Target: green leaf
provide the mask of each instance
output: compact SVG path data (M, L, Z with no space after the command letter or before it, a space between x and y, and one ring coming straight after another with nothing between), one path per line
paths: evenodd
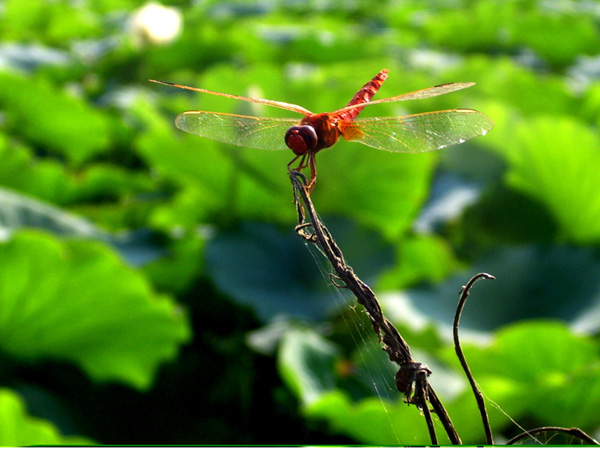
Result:
M527 392L531 387L518 381L486 375L475 374L475 378L485 397L486 408L492 429L495 435L500 434L505 427L512 425L511 418L516 419L527 411L529 399ZM443 400L449 414L465 445L479 445L485 441L485 435L477 405L472 390L461 371L461 379L465 380L463 391L455 398L450 401ZM430 380L435 384L436 378L435 370ZM496 441L500 440L496 437Z
M3 23L11 25L4 27L0 27L0 31L8 34L9 41L20 41L50 41L63 46L68 40L76 38L82 39L98 35L103 31L102 24L89 8L84 8L65 2L46 2L42 0L32 0L25 3L15 0L7 0L4 5L3 18Z
M386 359L383 352L370 343L366 344L368 354L356 354L357 362L351 366L352 373L358 371L351 380L339 370L339 362L346 363L337 347L312 330L293 327L284 334L281 341L278 356L278 365L279 371L286 384L300 400L303 406L303 412L308 418L326 420L334 431L351 437L362 443L374 445L420 445L429 442L426 424L417 408L407 406L402 400L392 401L386 398L370 396L354 402L349 398L347 391L340 389L341 385L351 386L358 395L368 391L361 386L361 382L373 383L373 373L378 377L388 377L388 381L382 379L379 388L387 395L391 380L393 385L394 371L390 369L391 364ZM360 362L365 356L369 360ZM443 435L441 427L437 431ZM400 398L399 394L391 397Z
M405 239L400 242L397 253L398 266L392 271L387 272L377 287L383 289L389 289L408 286L423 282L440 282L460 266L445 241L435 236L417 236Z
M206 220L207 213L206 208L205 197L192 185L186 185L171 197L169 201L155 207L150 218L150 223L152 228L162 230L168 233L175 230L180 231L181 229L194 230L198 224Z
M347 435L365 445L426 445L431 443L427 429L426 422L416 407L406 405L402 400L393 403L386 400L373 397L354 403L349 398L343 391L336 390L325 394L306 409L307 416L314 419L323 419L327 421L333 431ZM448 445L449 441L444 438L445 434L439 421L435 421L436 430L443 444Z
M565 424L591 430L597 428L597 413L600 409L600 369L595 363L584 366L574 367L569 372L559 373L551 373L540 383L536 387L533 398L530 403L530 414L534 415L539 418L541 423L548 423Z
M350 294L346 289L332 295L331 280L323 273L330 271L330 263L312 249L308 250L302 238L291 231L282 233L272 226L260 223L243 223L240 228L222 232L208 242L206 249L206 269L218 288L239 302L252 305L256 312L263 321L269 321L280 315L300 317L305 319L322 320L345 303ZM391 265L391 250L376 232L346 221L334 219L325 221L340 247L353 249L346 254L347 260L367 283L375 278L384 267Z
M47 203L16 192L0 188L0 229L5 233L27 227L37 227L60 235L83 236L99 239L106 239L109 235L98 228L88 220Z
M408 228L427 196L435 159L431 154L422 154L414 155L390 153L367 148L354 143L339 142L329 153L325 151L318 154L319 166L319 177L314 197L315 205L321 212L325 210L333 214L342 214L353 218L363 225L377 229L385 236L391 239L396 238Z
M184 313L169 298L157 296L143 278L134 270L124 265L112 251L102 244L75 240L62 242L40 233L19 233L0 247L0 344L2 351L16 358L31 361L53 358L69 361L79 365L96 381L121 381L142 390L150 387L160 364L176 357L178 347L190 337Z
M144 266L144 270L157 288L163 290L167 290L178 293L184 291L197 279L195 278L202 269L204 245L204 241L201 237L193 235L194 236L187 236L181 239L172 241L168 249L167 255Z
M449 67L443 74L443 80L469 80L478 84L466 91L476 99L459 106L471 107L482 111L495 121L495 128L483 139L476 139L478 145L488 146L491 141L498 141L498 147L503 148L513 142L515 122L523 122L522 115L528 118L541 115L550 115L579 114L581 107L568 89L564 79L556 75L548 74L542 76L506 57L501 57L491 60L485 57L478 56L467 59L464 64Z
M73 197L74 186L66 170L59 162L48 159L35 159L30 150L22 146L10 145L4 135L0 135L0 183L5 187L9 187L55 203L63 204Z
M597 365L597 349L588 337L575 335L561 322L524 322L500 329L491 345L484 347L477 347L470 345L462 345L474 376L488 395L518 421L518 415L528 414L539 418L542 423L560 424L564 426L593 427L597 422L597 412L600 407L600 369ZM499 379L504 379L515 385L513 395L503 399L494 389L494 385L489 383ZM446 351L447 359L456 365L452 348Z
M474 373L501 376L523 383L539 383L553 374L564 374L575 373L593 363L596 357L596 351L594 346L588 338L574 335L565 324L554 322L543 322L524 322L501 329L497 334L493 342L488 348L480 349L470 348L467 357Z
M117 199L136 194L150 191L154 186L148 174L140 172L128 170L124 167L106 164L94 164L84 171L78 173L73 200L82 201Z
M563 117L542 117L520 124L514 133L515 138L505 151L510 163L508 178L509 183L541 201L555 217L565 238L580 243L600 242L600 180L595 169L600 166L600 155L598 151L600 140L598 133L574 119Z
M600 287L600 261L595 251L590 248L541 244L536 245L495 247L493 251L488 251L469 268L453 276L440 285L424 286L407 292L415 308L444 323L450 324L455 313L459 290L475 273L486 272L495 276L497 280L482 280L473 287L468 304L462 316L461 325L481 330L491 330L518 320L545 317L579 322L588 315L591 308L595 307L597 294Z
M58 161L47 158L36 158L28 148L8 142L4 135L0 135L0 185L28 193L38 198L62 205L83 201L115 199L120 199L126 196L148 191L153 185L148 175L139 171L133 171L121 166L106 164L95 164L72 173Z
M513 20L507 23L513 41L516 46L528 46L541 56L554 64L564 66L568 65L583 54L596 54L600 49L598 43L600 36L597 29L593 15L579 14L557 14L553 11L547 14L542 7L542 11L536 9L515 16ZM571 30L578 30L573 34Z
M3 34L8 32L8 37L15 39L29 36L32 30L43 25L44 4L43 0L34 0L25 4L17 0L8 0L4 6L2 28ZM12 26L6 26L9 22Z
M468 8L453 7L449 8L441 8L437 11L433 9L426 19L424 25L424 31L429 39L437 45L458 50L463 52L487 49L493 46L498 46L502 41L502 30L506 25L506 21L511 19L514 8L511 2L499 3L485 1L472 3Z
M552 242L557 232L557 227L548 210L536 199L521 192L509 189L506 185L498 184L484 193L477 202L465 210L460 227L456 227L455 231L460 234L458 238L462 239L462 247L482 254L495 248L499 245L536 242Z
M28 415L23 400L15 393L8 389L0 389L0 446L5 447L46 446L61 446L94 445L94 442L90 439L82 437L68 437L62 436L56 427L49 422Z
M22 135L40 147L63 154L76 166L106 149L109 144L109 121L98 109L94 109L81 99L72 96L52 85L42 78L27 77L8 72L0 71L0 105L9 119L9 124L16 134Z
M152 239L149 231L144 229L116 234L112 234L104 230L85 218L49 204L15 192L0 188L0 233L9 234L24 228L32 228L41 229L62 236L91 238L112 244L131 265L138 266L155 259L164 252ZM108 208L113 215L117 210L116 208ZM88 215L92 215L87 208Z
M339 350L332 344L324 339L318 334L309 329L293 328L284 334L281 340L278 356L278 369L284 381L305 406L314 403L325 393L335 388L334 372L335 360L339 355Z

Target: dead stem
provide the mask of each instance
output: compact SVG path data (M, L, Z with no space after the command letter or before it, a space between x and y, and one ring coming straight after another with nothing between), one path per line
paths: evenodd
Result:
M459 326L460 318L471 288L475 282L482 278L489 279L496 279L493 276L485 273L480 273L470 279L466 286L463 286L454 319L453 328L453 332L455 348L456 353L471 386L480 412L486 436L486 443L489 445L494 445L492 432L485 404L484 397L481 391L478 387L466 360L460 343L459 334Z
M336 286L351 290L359 303L366 309L373 328L383 346L383 350L388 353L389 359L400 366L396 376L396 385L399 391L403 393L407 403L416 405L423 412L428 428L432 444L437 445L438 441L428 403L429 402L442 423L452 444L460 445L461 441L444 407L427 380L432 371L412 358L409 346L392 323L384 317L379 303L371 288L359 279L345 261L342 253L328 230L318 216L309 195L305 189L306 177L299 172L291 171L290 177L294 191L294 198L298 216L298 224L295 229L298 235L318 246L331 264L335 272Z
M529 430L524 432L507 441L505 445L512 445L516 444L519 440L528 437L533 437L535 440L534 434L548 433L549 432L564 433L572 436L580 440L584 443L588 445L592 445L596 446L600 445L600 443L584 432L581 429L577 428L549 427L542 427Z

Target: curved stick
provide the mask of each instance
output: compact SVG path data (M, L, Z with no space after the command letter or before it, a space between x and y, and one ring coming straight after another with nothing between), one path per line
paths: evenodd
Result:
M496 279L493 276L486 273L480 273L471 278L467 284L461 289L461 294L454 319L453 328L453 334L456 354L468 379L476 399L482 420L486 436L486 441L488 445L494 445L492 433L483 395L476 383L462 350L459 337L459 326L460 318L471 288L475 282L482 278L489 279Z
M581 439L581 441L589 445L593 445L598 446L600 443L584 432L578 428L549 427L541 427L526 431L518 435L507 441L505 445L511 445L515 444L518 440L535 433L550 432L548 431L562 432L566 434L570 434L576 438Z

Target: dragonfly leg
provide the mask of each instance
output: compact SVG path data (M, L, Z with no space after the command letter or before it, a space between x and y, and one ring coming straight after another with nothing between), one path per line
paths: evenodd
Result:
M305 162L307 157L307 153L303 155L299 155L297 156L289 162L287 166L289 172L290 171L295 171L300 172L309 165ZM298 158L301 158L299 165L295 168L292 169L291 167Z
M306 185L309 195L314 188L316 181L316 177L317 173L315 155L312 151L303 155L299 155L294 158L287 166L289 171L298 171L298 172L310 166L311 176L310 182ZM296 168L292 169L291 167L294 162L301 157L299 164Z
M316 162L315 153L310 152L308 156L308 164L306 165L310 166L311 176L310 182L309 183L307 187L308 189L308 194L312 193L316 183L317 171L316 166Z
M306 155L297 155L295 158L290 161L287 165L288 171L300 171L304 168L307 167L304 162L306 157ZM291 167L294 162L299 158L302 157L299 166L293 169Z

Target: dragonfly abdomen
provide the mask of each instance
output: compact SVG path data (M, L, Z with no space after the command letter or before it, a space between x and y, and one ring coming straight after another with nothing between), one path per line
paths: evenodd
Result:
M356 93L352 99L346 106L351 106L366 103L370 101L380 88L385 80L387 79L388 69L383 69L372 79L367 83ZM339 116L340 120L352 121L357 117L364 107L365 106L350 109L341 113Z

